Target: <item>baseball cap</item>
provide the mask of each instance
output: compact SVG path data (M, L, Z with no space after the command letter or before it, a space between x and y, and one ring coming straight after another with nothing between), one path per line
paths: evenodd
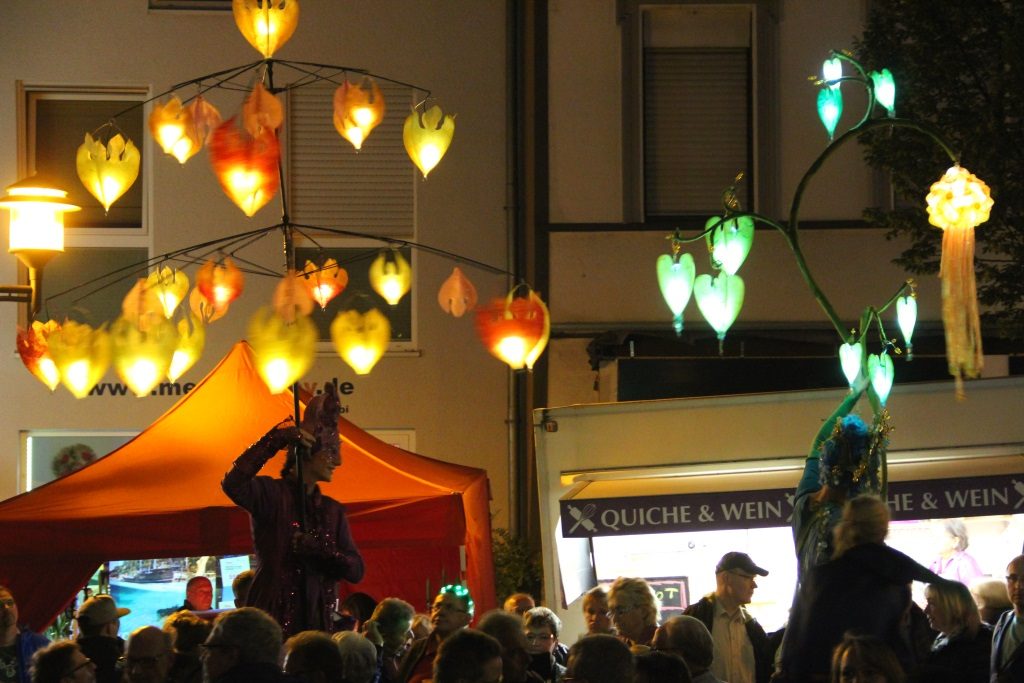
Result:
M98 595L89 598L80 606L76 614L76 618L79 622L97 626L105 624L130 613L130 609L117 607L113 598L108 595Z
M737 552L729 552L723 556L716 567L716 574L724 571L739 570L752 574L763 576L767 576L769 572L766 570L756 565L747 553Z

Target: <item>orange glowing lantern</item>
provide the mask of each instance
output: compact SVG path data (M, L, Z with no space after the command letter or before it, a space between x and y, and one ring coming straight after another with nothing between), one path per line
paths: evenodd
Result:
M307 260L303 270L305 284L311 297L324 309L330 301L344 290L348 282L348 275L346 270L339 267L335 259L327 258L321 267Z
M111 358L111 347L110 336L104 324L94 330L90 325L67 321L58 330L51 334L48 340L50 353L59 373L62 384L77 398L85 398L109 367Z
M346 80L343 84L336 89L333 99L333 122L338 133L347 140L358 150L374 128L383 120L385 109L384 99L378 86L372 79L366 78L363 83L370 88L358 86Z
M196 289L209 306L213 312L220 312L215 317L208 317L195 310L196 306L192 306L194 312L207 322L220 317L227 309L228 305L240 296L243 290L244 278L241 272L234 264L231 258L225 258L222 265L217 265L211 260L204 264L196 274Z
M460 317L477 305L477 291L471 281L462 273L461 269L456 266L451 274L442 285L438 293L438 301L443 311L455 317Z
M182 164L198 152L202 144L192 116L191 108L183 106L180 98L175 95L165 104L154 104L148 123L151 134L165 154L172 155Z
M299 15L299 0L233 0L232 7L236 25L249 44L262 54L264 58L269 58L290 39L297 26Z
M228 305L217 306L209 302L201 293L198 287L194 287L189 296L189 305L191 313L204 324L207 324L215 321L226 315L229 309Z
M440 107L436 105L424 111L414 110L406 119L403 130L403 142L408 155L426 178L431 170L437 165L450 146L454 133L454 115L446 115Z
M178 322L177 326L178 334L178 340L167 373L169 381L174 382L193 366L201 355L205 345L205 329L199 319L194 316L189 315Z
M545 327L546 309L538 297L533 296L514 298L514 289L505 299L495 299L488 306L477 309L476 324L477 333L490 353L507 364L514 370L520 370L526 367L528 358L545 336Z
M294 271L289 271L281 280L275 289L272 302L275 313L287 323L293 323L297 316L308 316L312 310L313 301L303 278Z
M166 319L164 307L159 297L157 288L150 286L148 278L140 278L124 298L121 305L122 317L131 321L141 329L147 329L150 325Z
M197 95L186 108L191 117L200 147L205 144L212 133L222 122L222 117L217 108L201 96Z
M94 139L91 134L86 133L84 142L78 149L76 159L77 173L84 186L104 207L105 211L109 211L110 206L129 189L138 177L141 156L139 151L131 140L126 140L120 133L116 134L104 145L100 138Z
M412 271L409 263L397 249L390 249L381 252L371 264L368 275L370 284L374 290L392 306L397 305L401 299L410 289Z
M177 332L174 325L166 319L161 319L148 325L145 329L141 329L134 321L120 317L111 327L110 334L113 354L113 363L116 373L138 398L148 395L166 377L178 340Z
M265 129L255 137L235 126L233 117L215 129L210 138L209 153L213 169L224 192L250 218L277 194L279 187L278 163L280 151L277 139L272 131Z
M243 126L253 137L257 137L267 131L274 132L282 125L284 118L284 111L283 106L279 99L265 88L261 82L257 82L249 96L243 104Z
M318 333L316 327L308 317L299 316L290 324L275 313L272 307L261 307L250 320L248 330L248 340L253 349L257 370L269 390L274 394L281 393L303 376L313 362Z
M56 321L51 320L44 323L40 321L35 321L27 328L18 327L16 344L18 352L25 367L53 392L60 380L59 372L49 352L49 337L61 328Z
M356 310L343 311L336 316L330 327L332 341L339 356L359 375L367 375L384 353L390 341L391 335L390 324L386 316L377 309L373 309L362 315Z
M146 280L146 286L153 291L161 305L165 318L171 318L178 306L184 299L189 289L190 284L187 275L183 272L166 266L151 273Z
M543 328L541 337L537 342L529 351L525 359L525 365L528 370L532 370L536 362L545 349L549 341L550 335L550 314L546 305L536 292L531 291L529 295L530 301L538 305L541 310L543 317Z

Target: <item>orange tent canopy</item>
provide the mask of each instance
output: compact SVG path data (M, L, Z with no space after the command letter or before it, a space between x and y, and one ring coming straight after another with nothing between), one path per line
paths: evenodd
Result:
M37 630L49 623L68 603L101 563L110 560L252 553L248 514L226 498L218 484L236 456L293 411L292 393L271 395L256 373L251 348L241 341L194 389L134 439L98 461L66 477L0 503L0 583L9 586L18 602L21 620ZM322 491L346 505L353 534L366 562L366 577L357 587L342 586L341 595L358 589L376 598L401 597L422 611L441 583L464 577L481 612L495 606L488 481L484 470L456 465L414 454L384 443L342 418L339 422L343 463ZM276 476L284 460L281 453L266 465L262 473Z

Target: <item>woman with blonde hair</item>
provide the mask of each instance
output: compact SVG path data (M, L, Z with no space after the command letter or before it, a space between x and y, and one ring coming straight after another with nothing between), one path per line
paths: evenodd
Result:
M931 628L940 633L932 645L931 651L921 667L920 679L932 682L985 683L989 680L989 671L992 636L992 627L982 623L977 606L968 588L958 581L943 580L928 585L925 590L926 605L925 610Z
M608 597L609 611L620 638L629 646L650 646L657 628L660 607L658 599L652 587L642 578L619 577L611 586Z

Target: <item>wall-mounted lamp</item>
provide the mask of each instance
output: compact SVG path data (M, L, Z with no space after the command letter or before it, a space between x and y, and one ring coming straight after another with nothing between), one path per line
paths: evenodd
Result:
M6 187L7 195L0 200L0 207L10 210L9 252L15 254L29 270L29 285L0 285L0 301L13 301L30 304L30 317L38 312L43 268L57 253L64 251L64 212L78 211L81 207L65 202L67 192L54 187L37 176L32 176Z

